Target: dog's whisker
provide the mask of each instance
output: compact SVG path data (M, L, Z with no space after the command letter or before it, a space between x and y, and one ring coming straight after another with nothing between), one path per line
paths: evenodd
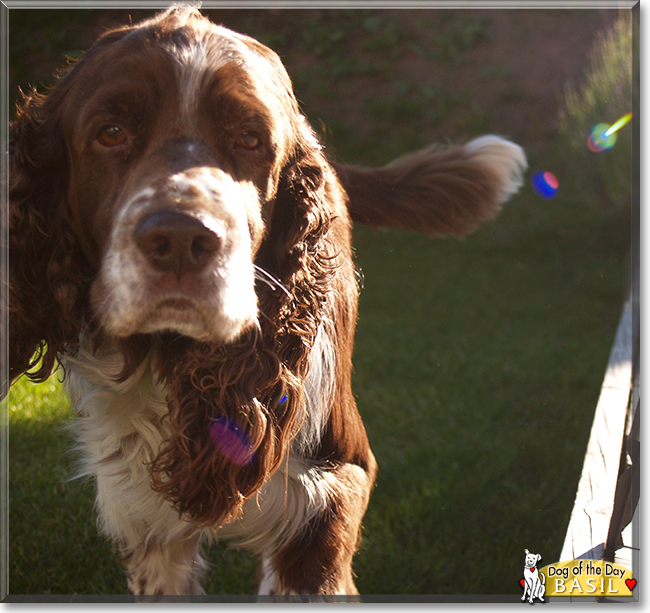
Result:
M279 289L285 293L288 297L292 297L290 293L284 285L275 277L261 267L253 263L254 269L254 275L255 279L265 284L275 291L275 290Z

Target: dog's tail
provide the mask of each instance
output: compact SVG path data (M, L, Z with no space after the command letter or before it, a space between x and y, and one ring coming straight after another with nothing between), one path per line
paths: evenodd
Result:
M352 219L370 226L411 230L430 235L464 235L495 216L504 202L523 184L523 174L527 167L526 157L521 147L500 137L489 135L475 139L464 145L457 145L444 149L433 146L402 156L383 167L371 169L334 163L334 166L349 197L349 209Z

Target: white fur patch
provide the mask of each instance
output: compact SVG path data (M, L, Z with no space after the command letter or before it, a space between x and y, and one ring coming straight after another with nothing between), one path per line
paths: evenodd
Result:
M465 145L465 150L471 153L480 163L489 167L491 171L497 175L500 185L499 204L503 203L516 193L523 184L523 175L528 166L524 151L520 146L501 137L492 135L485 135L471 141Z
M290 456L262 487L256 495L245 503L241 514L236 521L221 527L217 532L218 538L236 539L238 545L259 555L272 555L288 544L307 527L312 520L325 511L339 484L335 475L303 459Z
M261 571L261 579L258 591L258 595L265 596L273 595L275 592L277 584L277 575L268 556L262 556Z
M100 530L118 546L122 553L132 557L132 562L126 561L126 567L135 575L129 578L135 593L185 593L199 589L198 580L205 567L199 543L210 536L208 532L184 520L161 495L152 490L148 465L156 456L163 441L169 437L169 422L160 418L167 412L166 391L154 378L152 367L154 356L150 354L134 375L124 382L116 382L115 377L121 368L121 359L116 353L106 352L98 356L82 349L78 356L66 359L67 370L66 387L79 418L73 423L82 457L82 464L78 476L93 476L96 480L97 492L96 505Z
M247 62L254 64L259 61L257 55L250 52L246 46L230 30L215 26L198 35L197 39L183 45L166 45L170 55L176 64L180 91L182 96L181 105L181 115L192 120L196 115L201 97L204 93L206 80L220 68L230 62L241 62L244 57ZM216 30L218 37L214 36Z
M300 455L308 457L313 449L319 444L322 433L330 416L334 387L336 363L336 354L331 337L330 324L325 322L320 325L311 353L311 361L309 370L304 382L305 405L300 429L292 444L292 449Z
M253 186L247 183L235 183L229 175L214 168L195 168L172 176L160 187L146 186L123 204L117 217L98 277L93 284L92 292L93 306L101 322L108 332L118 337L171 330L199 340L214 341L228 341L238 334L244 326L253 324L257 316L257 300L254 284L254 269L251 257L251 242L247 212L255 207L246 208L242 203L257 202L258 196ZM173 205L179 211L194 216L224 240L218 259L186 286L191 291L179 286L178 290L162 290L161 273L153 268L134 240L135 231L140 220L158 207L168 208ZM181 311L168 307L177 299L185 300L191 307Z
M184 117L192 117L196 115L201 94L203 90L203 83L207 72L214 69L217 59L208 53L209 46L200 42L183 49L181 53L177 53L173 56L179 64L179 88L182 95L181 111Z

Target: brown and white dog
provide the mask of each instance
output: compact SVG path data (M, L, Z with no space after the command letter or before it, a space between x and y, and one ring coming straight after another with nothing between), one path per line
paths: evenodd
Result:
M462 235L496 214L501 204L518 189L526 162L520 147L493 135L442 150L432 147L407 155L380 169L357 168L329 162L299 108L279 57L259 42L215 25L191 8L175 7L145 22L106 33L47 93L26 95L12 128L10 151L10 380L23 374L42 382L60 361L75 410L84 473L95 478L100 529L117 545L127 570L129 592L136 594L201 594L202 545L215 538L235 538L261 558L261 594L356 594L351 565L377 467L349 385L358 290L351 250L352 221L429 233Z
M526 548L525 552L524 583L524 593L521 600L524 601L527 599L531 605L536 597L539 601L544 602L545 586L545 575L538 570L537 564L542 557L540 554L536 554L530 553Z

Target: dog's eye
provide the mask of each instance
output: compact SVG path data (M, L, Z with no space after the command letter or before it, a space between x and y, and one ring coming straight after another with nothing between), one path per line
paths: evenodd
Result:
M114 125L108 125L101 130L97 137L97 141L104 147L115 147L124 143L127 139L127 135L125 131L119 127Z
M248 131L240 134L235 141L235 146L251 151L255 150L261 147L262 143L261 137L257 133Z

